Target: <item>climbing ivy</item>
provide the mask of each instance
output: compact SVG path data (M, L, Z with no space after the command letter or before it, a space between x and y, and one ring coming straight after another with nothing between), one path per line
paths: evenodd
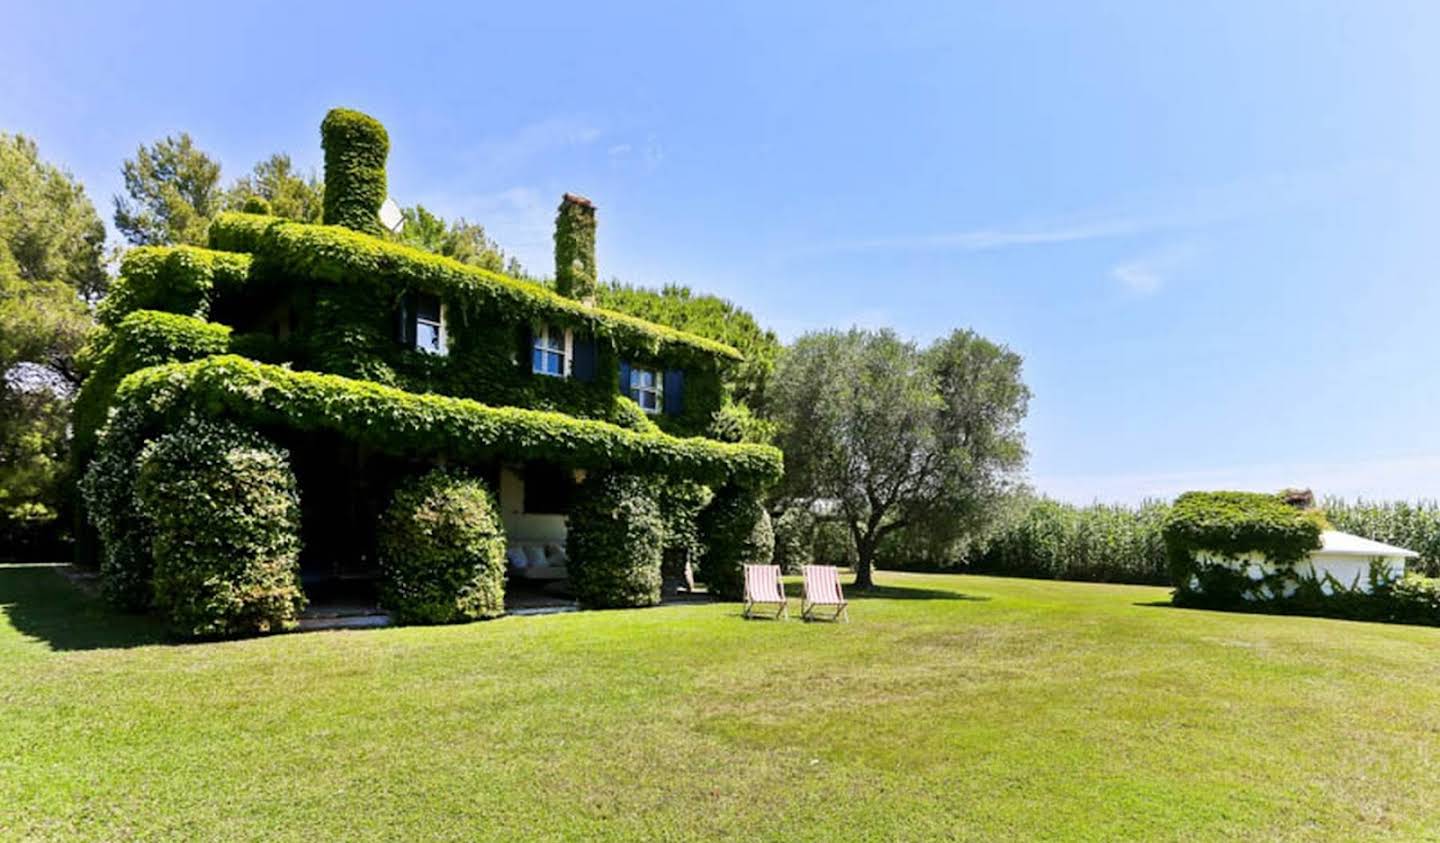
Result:
M325 159L325 183L323 203L323 221L329 225L337 225L378 236L384 232L377 214L386 197L386 175L385 164L389 149L388 133L380 122L358 111L336 108L327 114L321 125L322 143Z
M566 193L563 198L557 214L554 237L556 265L555 289L560 295L575 299L593 301L596 294L597 277L595 253L596 221L595 207L587 198Z

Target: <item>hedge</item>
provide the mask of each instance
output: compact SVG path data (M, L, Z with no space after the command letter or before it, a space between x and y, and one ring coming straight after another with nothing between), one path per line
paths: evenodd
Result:
M305 603L299 580L300 510L296 484L287 453L250 432L231 424L194 419L149 443L138 457L134 504L152 531L154 603L178 633L191 637L269 632L293 628Z
M1293 507L1276 494L1220 491L1216 492L1187 492L1177 499L1166 519L1163 533L1175 583L1183 583L1193 571L1195 552L1206 551L1226 558L1236 558L1251 554L1262 554L1275 565L1293 565L1321 546L1320 535L1327 525L1321 512Z
M446 623L495 617L504 613L505 555L506 541L495 501L482 482L446 469L436 469L414 479L396 492L379 525L379 560L383 574L381 603L399 623Z
M570 299L538 284L520 280L339 226L315 225L231 212L219 214L211 223L210 240L213 247L253 253L258 274L268 277L308 278L342 284L368 284L397 295L406 290L423 290L440 296L453 306L474 314L504 314L507 319L560 325L585 330L598 337L611 339L624 353L659 358L674 349L701 353L729 360L743 359L736 349L718 342Z
M615 471L591 472L580 486L569 516L567 539L567 568L571 587L581 605L591 608L641 607L659 604L661 596L661 571L665 526L654 490L655 478Z
M252 260L249 255L185 246L140 246L127 251L121 261L120 274L96 312L101 324L114 325L136 310L154 310L198 317L207 317L214 292L240 290L249 279Z
M118 384L126 375L146 367L175 362L187 362L207 356L226 353L229 347L232 331L229 327L187 316L141 309L128 314L112 327L102 326L96 330L81 357L88 375L76 397L73 419L75 464L82 469L93 448L95 434L103 423Z
M630 471L686 478L712 486L731 484L749 488L764 488L779 478L782 468L780 451L770 446L720 443L701 438L681 439L658 433L639 433L603 422L514 407L493 407L466 399L414 393L332 375L295 371L230 355L149 368L129 375L117 389L116 408L159 422L184 415L188 410L230 416L251 426L337 432L358 443L388 454L448 457L461 462L482 463L498 458L547 461L578 468L623 467Z
M385 165L389 149L388 134L381 123L368 115L350 109L336 108L329 111L322 122L321 129L325 163L325 178L323 202L323 219L327 224L343 226L379 236L383 230L377 214L386 197L386 174Z
M699 529L704 548L700 564L700 575L711 593L722 598L737 599L743 595L743 564L771 564L774 554L775 536L768 512L752 491L735 487L717 489L711 502L699 515Z

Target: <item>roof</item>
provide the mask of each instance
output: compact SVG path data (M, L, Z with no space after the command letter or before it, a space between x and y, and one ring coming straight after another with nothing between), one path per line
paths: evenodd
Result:
M540 284L514 278L343 227L300 223L262 215L222 212L210 225L211 243L224 251L251 253L267 270L282 277L309 278L330 281L363 280L422 289L435 293L489 301L513 312L525 311L544 318L556 318L564 324L587 324L599 333L638 347L676 346L731 360L744 360L740 351L723 343L636 317L567 298Z
M1321 533L1322 549L1317 552L1332 555L1346 555L1370 557L1383 556L1397 556L1407 558L1416 558L1420 555L1416 552L1339 531L1328 530Z

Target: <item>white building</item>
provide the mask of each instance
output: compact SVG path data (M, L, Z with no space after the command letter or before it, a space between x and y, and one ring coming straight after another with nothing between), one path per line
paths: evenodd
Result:
M1308 557L1294 565L1294 577L1284 584L1282 593L1278 595L1259 581L1277 572L1277 568L1261 554L1249 554L1238 559L1228 559L1201 551L1196 554L1198 562L1220 565L1234 569L1257 581L1257 587L1245 593L1246 599L1263 600L1290 596L1297 590L1299 580L1319 580L1321 591L1328 594L1340 589L1370 592L1372 564L1380 566L1381 579L1397 579L1404 575L1406 560L1420 556L1416 552L1334 530L1326 530L1321 535L1321 548L1310 553Z

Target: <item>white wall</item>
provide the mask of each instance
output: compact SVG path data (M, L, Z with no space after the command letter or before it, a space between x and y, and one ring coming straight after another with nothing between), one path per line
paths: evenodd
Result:
M1321 588L1328 594L1332 587L1324 579L1327 573L1346 588L1352 588L1365 593L1370 591L1369 571L1372 557L1332 554L1317 551L1294 566L1295 574L1302 579L1322 579ZM1261 555L1253 553L1234 560L1199 551L1195 556L1199 562L1224 566L1240 572L1257 581L1277 569ZM1405 565L1404 557L1381 557L1394 578L1404 575ZM1269 599L1275 596L1266 587L1257 585L1256 590L1246 593L1247 599ZM1284 584L1282 596L1288 597L1296 591L1297 585L1293 580Z
M510 544L525 543L553 543L564 546L566 537L566 516L550 514L528 514L524 512L524 479L520 471L510 467L503 467L500 473L499 503L507 540Z

